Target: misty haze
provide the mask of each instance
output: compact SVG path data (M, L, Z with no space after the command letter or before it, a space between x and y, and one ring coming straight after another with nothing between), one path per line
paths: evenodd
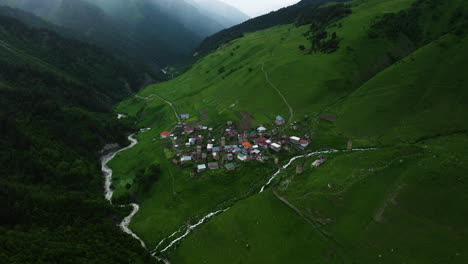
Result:
M468 264L468 77L468 1L457 0L39 0L0 0L0 263L11 264L160 264L345 264Z

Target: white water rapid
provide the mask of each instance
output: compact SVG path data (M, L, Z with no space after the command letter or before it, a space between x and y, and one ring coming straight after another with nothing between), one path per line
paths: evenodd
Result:
M194 229L202 224L207 220L219 214L228 210L230 208L225 208L227 209L215 211L208 214L201 219L195 224L193 225L189 225L185 227L186 229L185 233L173 240L163 249L159 251L157 250L159 246L161 246L165 240L167 240L173 237L180 232L181 232L182 229L180 229L172 234L172 235L168 237L163 239L153 251L153 257L158 252L162 253L166 251L176 244L176 243L180 241L190 234L190 232L194 230Z
M288 163L280 168L280 169L271 176L267 183L263 186L262 187L259 193L262 193L265 189L280 173L282 171L286 169L296 160L300 158L307 158L316 155L326 154L340 152L345 152L349 150L338 150L332 149L330 150L326 150L313 152L308 154L296 156L290 159ZM377 148L368 148L366 149L354 149L350 151L361 151L374 150Z
M132 143L128 146L123 148L109 153L105 155L101 158L101 169L104 175L105 180L104 187L104 191L105 197L112 205L112 198L114 191L111 186L112 186L112 177L113 173L112 169L107 164L119 153L130 149L134 147L138 144L138 140L134 138L135 134L131 134L127 139ZM130 206L133 208L131 214L125 217L119 225L122 231L130 235L139 241L142 247L146 249L146 246L142 239L139 238L129 227L133 217L134 217L139 210L139 204L134 203L127 205L120 205L120 207L126 207ZM140 134L147 131L150 129L146 128L140 130Z
M177 231L160 241L158 245L150 253L154 258L167 264L170 262L157 256L158 253L163 253L172 247L177 243L186 237L196 228L211 218L228 210L229 208L212 212L211 212L199 220L196 224L183 226ZM134 138L134 133L127 138L131 143L130 145L121 149L108 153L101 158L101 168L105 178L104 188L105 190L105 197L112 205L112 198L114 191L112 188L112 177L113 173L108 164L118 153L128 150L134 147L138 144L138 140ZM126 217L122 221L119 225L123 232L127 233L140 242L141 246L146 249L147 249L146 245L143 240L136 235L129 227L133 217L136 215L140 208L138 204L134 203L127 205L118 205L121 207L126 207L131 206L133 209L131 213ZM261 188L260 193L262 193L269 184L284 170L291 166L294 161L301 158L307 158L315 155L326 154L345 151L343 150L328 150L313 152L308 154L296 156L290 159L288 163L283 166L271 176L267 183ZM352 151L360 151L373 150L376 148L370 148L366 149L355 149ZM170 241L163 249L158 250L164 243L166 241ZM151 129L146 128L139 131L141 134ZM183 231L186 230L183 234L177 237L175 236Z

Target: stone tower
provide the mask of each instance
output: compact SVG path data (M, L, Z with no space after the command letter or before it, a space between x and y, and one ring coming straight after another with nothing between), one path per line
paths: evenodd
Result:
M223 138L222 136L221 141L221 146L225 146L226 141L224 136Z
M303 170L303 165L305 164L301 163L297 163L296 168L296 175L302 174Z
M347 150L350 151L353 149L353 140L351 139L349 139L347 145Z
M197 154L198 158L201 158L202 148L201 146L197 146Z

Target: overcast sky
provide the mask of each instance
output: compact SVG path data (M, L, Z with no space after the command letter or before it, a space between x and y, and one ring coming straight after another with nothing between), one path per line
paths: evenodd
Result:
M253 17L268 13L279 9L296 3L301 0L220 0L227 3L239 9L250 16Z

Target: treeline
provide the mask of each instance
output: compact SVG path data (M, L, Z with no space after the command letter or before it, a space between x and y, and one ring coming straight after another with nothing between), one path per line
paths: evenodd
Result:
M374 38L385 38L394 41L405 40L410 41L413 47L418 47L428 43L436 39L445 34L451 33L458 36L465 36L468 30L468 10L463 10L463 7L454 5L450 7L441 7L449 3L442 0L416 0L409 9L403 10L397 13L388 13L376 19L369 30L369 37ZM451 12L444 12L440 10L452 9Z
M115 223L129 213L129 209L118 211L101 199L97 199L83 191L72 192L51 187L13 184L0 180L0 205L2 209L0 213L0 258L2 263L97 263L154 263L153 259L130 237L118 229Z
M124 83L136 84L141 77L119 60L93 46L62 37L53 32L29 27L13 19L0 16L0 226L0 263L155 263L148 253L132 237L121 232L117 226L130 209L112 207L103 199L103 179L99 162L100 151L105 144L117 142L123 145L127 144L126 134L133 130L131 120L119 121L110 110L114 101L130 92Z
M191 58L190 52L202 41L202 32L193 32L186 28L176 16L158 7L153 0L136 0L132 1L124 0L99 1L77 0L23 0L21 1L6 1L8 6L17 8L30 13L26 13L19 10L6 7L0 7L0 14L11 16L25 23L55 31L62 35L97 45L131 63L135 64L142 71L148 72L157 80L166 80L165 76L157 69L155 64L163 65L189 63ZM50 22L46 22L31 14L36 13ZM207 21L203 22L199 21L200 25L205 24L210 27ZM36 8L40 5L44 8Z
M307 25L310 24L310 30L304 34L306 35L311 42L311 46L307 53L317 52L330 53L335 51L339 48L340 38L338 37L336 32L328 33L327 28L330 24L352 13L350 6L343 4L337 4L324 7L315 7L305 10L298 19L296 23L297 26ZM341 27L341 24L337 24L336 27ZM305 48L300 47L301 50L305 50Z
M5 31L0 34L2 41L12 49L22 51L39 61L46 62L44 67L52 68L56 71L66 73L80 80L83 84L88 86L115 101L129 95L132 90L136 91L145 79L144 74L139 72L138 68L130 66L126 61L121 60L107 52L95 46L69 38L65 38L52 31L46 29L36 28L26 25L10 17L0 16L0 27ZM21 61L12 60L7 61L16 63L29 65L31 61L26 57Z
M127 204L132 203L139 199L140 197L145 195L149 191L151 186L159 180L161 173L161 169L159 164L153 164L146 168L140 168L135 174L134 180L130 183L127 183L126 186L127 192L123 195L114 200L119 204Z
M329 2L345 2L349 0L334 1L330 0L302 0L302 1L292 6L258 17L254 18L236 26L221 31L205 39L198 48L197 51L200 55L205 55L217 49L224 44L228 43L233 40L242 37L246 33L258 31L279 25L292 24L298 22L299 24L303 24L308 20L313 20L313 16L317 16L317 12L324 10L327 10L319 7L322 4Z

